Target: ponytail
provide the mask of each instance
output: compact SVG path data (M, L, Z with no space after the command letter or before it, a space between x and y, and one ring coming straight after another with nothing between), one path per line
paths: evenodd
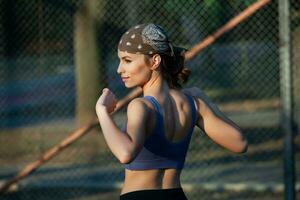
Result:
M184 66L185 57L184 56L184 50L183 52L181 48L174 48L174 55L172 56L164 54L160 54L161 58L161 70L163 78L167 81L170 88L174 88L178 89L182 88L182 84L187 82L190 75L191 74L191 70L190 70Z

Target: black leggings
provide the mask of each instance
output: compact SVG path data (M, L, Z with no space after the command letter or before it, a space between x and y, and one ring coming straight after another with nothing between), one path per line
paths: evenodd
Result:
M142 190L130 192L123 194L120 196L120 200L187 200L187 198L184 193L182 189L182 188L174 188L170 189L158 189Z

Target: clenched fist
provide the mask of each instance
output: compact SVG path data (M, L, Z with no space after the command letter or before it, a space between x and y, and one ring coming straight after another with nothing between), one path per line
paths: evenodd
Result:
M99 113L102 109L106 109L108 112L109 113L113 112L116 107L117 101L114 94L107 88L104 88L102 91L102 93L98 100L96 104L96 112Z

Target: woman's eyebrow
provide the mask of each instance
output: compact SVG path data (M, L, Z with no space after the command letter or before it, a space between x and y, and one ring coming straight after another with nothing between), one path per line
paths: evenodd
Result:
M130 59L132 58L128 56L125 56L121 57L121 59Z

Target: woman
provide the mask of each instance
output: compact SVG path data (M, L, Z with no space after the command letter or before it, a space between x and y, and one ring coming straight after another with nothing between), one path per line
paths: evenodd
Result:
M120 62L117 70L127 88L141 87L143 91L143 97L133 99L128 105L127 112L127 127L121 131L116 125L110 115L114 109L117 102L114 95L109 89L105 88L96 105L96 112L106 141L111 151L125 167L125 180L121 192L120 200L135 199L162 199L166 200L173 199L183 200L187 199L182 189L180 181L180 175L184 165L185 158L193 130L195 125L202 129L214 142L233 152L242 153L247 150L247 143L238 127L220 112L199 89L195 88L181 90L181 83L186 81L190 73L184 66L184 50L171 44L165 32L161 27L154 24L143 24L130 28L121 38L118 48L118 55Z

